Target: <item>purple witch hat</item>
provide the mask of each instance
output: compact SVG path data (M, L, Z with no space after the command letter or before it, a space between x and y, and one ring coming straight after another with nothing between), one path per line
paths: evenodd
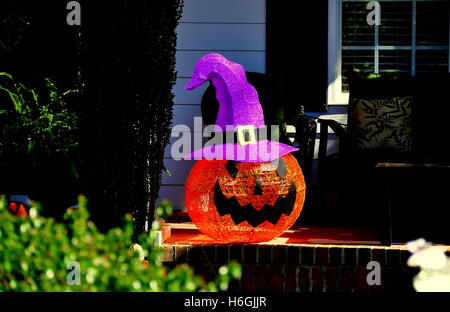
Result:
M223 159L244 162L266 162L275 160L282 156L298 149L291 146L267 139L268 130L265 125L263 112L256 89L247 81L245 71L242 65L230 61L220 54L208 54L197 61L192 78L185 87L186 90L193 90L210 80L216 89L216 97L219 103L219 109L215 126L214 144L210 144L183 157L187 159Z

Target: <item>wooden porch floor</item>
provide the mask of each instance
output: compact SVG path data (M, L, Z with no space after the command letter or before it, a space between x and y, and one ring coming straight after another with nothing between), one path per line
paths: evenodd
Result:
M372 229L357 227L329 227L307 226L297 226L286 231L279 237L274 240L258 244L271 245L280 245L284 244L289 245L309 244L314 245L320 244L345 245L381 245L378 232ZM182 223L167 223L171 228L171 237L165 241L166 244L196 245L218 245L217 242L200 232L192 222L184 222Z

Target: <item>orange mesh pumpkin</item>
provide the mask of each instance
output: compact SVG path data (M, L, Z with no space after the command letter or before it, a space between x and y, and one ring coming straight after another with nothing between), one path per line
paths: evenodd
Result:
M261 242L270 240L277 237L292 225L298 217L303 207L305 196L305 186L303 174L297 160L289 153L272 162L241 162L226 160L213 160L201 159L194 165L186 182L186 205L190 217L201 232L220 242Z

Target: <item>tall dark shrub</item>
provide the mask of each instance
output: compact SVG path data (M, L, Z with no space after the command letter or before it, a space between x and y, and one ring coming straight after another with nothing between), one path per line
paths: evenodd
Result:
M92 203L93 217L100 228L107 228L117 225L125 212L132 212L138 233L144 231L146 222L152 220L161 178L164 148L168 144L171 128L173 101L172 88L176 79L175 67L176 27L181 14L182 0L134 1L101 1L81 1L82 8L83 78L86 82L85 97L83 103L82 130L84 134L82 142L84 158L87 162L85 173L87 177L88 195Z

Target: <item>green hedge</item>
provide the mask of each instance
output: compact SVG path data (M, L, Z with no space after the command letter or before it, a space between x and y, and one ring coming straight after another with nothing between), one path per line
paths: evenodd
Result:
M234 262L219 269L217 280L208 282L195 275L192 269L184 263L171 269L164 266L161 261L162 248L153 245L155 233L153 229L149 235L141 236L139 241L142 247L141 253L133 250L133 225L130 214L126 216L124 228L114 228L104 234L99 232L93 222L89 220L85 197L79 197L79 208L68 209L63 222L57 223L53 219L40 217L38 204L31 208L29 218L17 217L8 211L5 200L0 200L0 291L211 291L226 290L230 281L235 278L239 278L241 274L240 266ZM148 263L141 262L143 256L147 259ZM155 222L152 227L156 229L159 225ZM80 275L76 271L79 267Z

